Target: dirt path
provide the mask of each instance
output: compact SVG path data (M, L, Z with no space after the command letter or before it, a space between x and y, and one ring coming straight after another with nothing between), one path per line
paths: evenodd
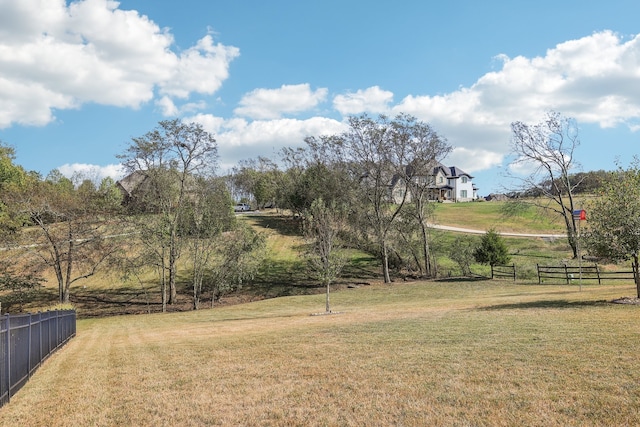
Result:
M528 238L532 237L537 238L554 239L563 238L567 236L564 234L546 234L524 233L502 232L498 233L503 236L514 237L524 237ZM487 231L456 227L443 225L433 224L428 224L428 227L435 229L457 232L472 234L485 234Z

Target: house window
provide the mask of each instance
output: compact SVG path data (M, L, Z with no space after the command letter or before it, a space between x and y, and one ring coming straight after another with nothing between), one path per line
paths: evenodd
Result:
M464 177L461 177L461 183L467 183L468 179L466 176L462 176Z
M440 176L438 180L439 183L443 183L444 180L442 176Z
M461 194L460 192L461 198L467 198L467 190L461 190Z

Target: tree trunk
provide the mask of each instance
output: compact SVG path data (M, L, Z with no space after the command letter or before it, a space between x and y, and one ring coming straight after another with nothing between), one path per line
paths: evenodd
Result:
M382 264L383 269L384 283L391 283L390 273L389 270L388 251L386 243L387 242L383 242L382 245Z
M634 274L634 279L636 286L637 297L640 298L640 280L639 263L639 259L638 254L634 254L633 257L632 265Z
M165 247L162 250L162 262L160 267L161 283L161 289L162 309L162 313L166 312L167 306L167 281L166 277L165 254Z
M177 271L177 244L175 235L175 231L172 232L171 240L169 250L169 297L168 304L171 305L175 304L177 301L176 276Z
M330 313L331 312L330 305L330 283L331 282L327 281L326 286L326 313Z
M420 218L422 237L423 242L424 270L427 277L432 277L431 267L430 262L430 250L428 236L427 228L424 219Z
M70 303L70 286L71 282L72 268L74 259L74 246L73 237L70 233L69 238L69 246L68 251L67 258L66 279L64 285L63 298L62 303Z
M573 220L572 213L568 215L565 209L564 214L565 223L567 231L568 244L570 245L573 255L574 260L578 257L577 248L577 236L575 223Z

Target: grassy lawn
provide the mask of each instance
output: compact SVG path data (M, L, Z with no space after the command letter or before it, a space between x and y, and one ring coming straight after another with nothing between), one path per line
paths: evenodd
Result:
M527 285L498 281L405 282L388 285L375 284L333 293L334 316L311 316L324 308L323 295L292 296L193 312L80 320L77 337L45 362L28 384L0 412L0 425L58 426L79 425L148 425L161 426L258 425L265 426L320 425L360 426L365 425L444 426L521 425L544 426L640 425L640 372L636 366L640 349L640 318L637 306L613 305L605 301L634 293L633 285L587 286L579 293L576 287Z
M457 226L470 229L487 230L493 227L496 231L503 232L537 233L544 234L565 232L564 224L560 218L531 205L520 205L518 209L510 208L508 202L493 202L455 203L437 203L435 211L435 222L442 225Z

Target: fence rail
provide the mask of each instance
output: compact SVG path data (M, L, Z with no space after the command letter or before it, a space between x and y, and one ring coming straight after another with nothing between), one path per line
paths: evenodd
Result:
M602 284L602 280L634 280L634 270L616 271L601 271L599 266L596 263L595 265L578 267L570 266L543 266L537 265L538 279L540 285L546 279L553 281L562 281L569 285L572 281L580 279L586 281L593 280L597 280L598 284Z
M500 278L510 278L516 281L516 269L515 264L511 265L491 265L491 279Z
M11 398L28 380L42 363L50 355L76 335L76 310L57 310L42 313L0 316L0 407L9 402Z

